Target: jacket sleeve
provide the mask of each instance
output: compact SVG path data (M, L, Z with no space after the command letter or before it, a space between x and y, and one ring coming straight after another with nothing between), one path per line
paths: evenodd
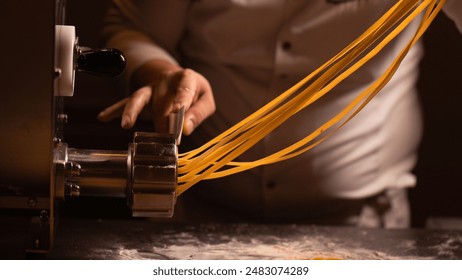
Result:
M461 32L462 34L462 0L447 0L445 5L443 8L444 11L447 16L454 21L460 33Z
M128 82L134 70L146 62L153 59L161 59L178 64L179 59L178 50L179 41L183 33L189 1L183 0L171 0L167 1L147 0L113 0L105 18L102 31L102 36L107 47L117 48L123 52L127 60L127 68L125 73L126 81Z

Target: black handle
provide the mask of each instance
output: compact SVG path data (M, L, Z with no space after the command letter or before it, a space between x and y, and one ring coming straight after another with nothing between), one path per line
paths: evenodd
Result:
M124 70L126 65L126 61L124 56L120 50L114 49L93 49L79 48L76 61L76 70L94 75L106 77L114 77L120 75Z

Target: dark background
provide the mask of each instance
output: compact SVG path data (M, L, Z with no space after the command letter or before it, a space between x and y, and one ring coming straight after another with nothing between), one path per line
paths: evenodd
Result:
M442 12L424 36L425 56L421 64L421 74L418 86L424 109L425 124L423 141L420 150L420 158L415 170L418 177L418 186L411 190L410 196L413 214L413 226L422 228L429 217L462 217L462 191L461 187L462 171L462 149L460 145L462 138L460 131L462 120L462 72L460 68L462 61L462 37L449 19ZM150 129L150 125L142 124L129 131L122 131L119 127L119 120L103 124L96 122L96 116L99 111L121 98L116 89L116 82L112 79L94 77L77 73L76 80L75 96L67 101L65 110L69 115L70 119L66 129L66 140L71 147L82 148L126 149L134 130ZM101 20L109 1L68 0L66 24L75 25L80 45L95 47L103 46L100 39Z

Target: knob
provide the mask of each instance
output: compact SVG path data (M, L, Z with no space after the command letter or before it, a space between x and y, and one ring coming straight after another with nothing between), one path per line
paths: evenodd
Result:
M124 70L126 65L126 61L124 56L120 50L110 48L106 49L92 49L83 47L79 47L77 52L76 65L76 70L98 76L109 77L114 77L120 75Z

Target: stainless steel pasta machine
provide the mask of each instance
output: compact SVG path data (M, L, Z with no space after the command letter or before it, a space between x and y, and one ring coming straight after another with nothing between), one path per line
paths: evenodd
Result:
M70 148L63 137L67 117L63 104L74 95L75 70L103 76L117 76L125 69L125 59L122 53L114 49L92 49L80 46L73 26L64 25L65 0L21 1L2 2L2 18L1 33L9 42L2 43L3 53L1 78L0 129L2 137L0 141L0 210L4 216L19 211L30 213L30 224L25 243L25 251L33 253L48 253L52 247L57 212L54 206L70 197L86 196L125 197L134 216L153 217L172 217L176 199L177 167L177 146L175 134L164 134L141 132L136 133L125 151L78 149Z

